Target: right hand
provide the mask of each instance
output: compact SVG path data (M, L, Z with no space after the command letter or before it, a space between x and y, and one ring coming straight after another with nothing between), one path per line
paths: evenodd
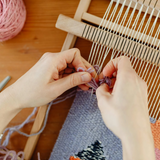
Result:
M133 137L143 135L144 132L147 136L147 133L152 140L152 137L148 113L147 94L147 86L145 82L139 77L131 66L130 60L126 57L119 57L119 58L111 60L105 67L102 72L100 76L113 77L111 76L116 75L116 80L112 92L106 84L101 85L97 90L96 93L98 101L98 105L100 109L103 119L107 127L115 133L121 140L133 138Z

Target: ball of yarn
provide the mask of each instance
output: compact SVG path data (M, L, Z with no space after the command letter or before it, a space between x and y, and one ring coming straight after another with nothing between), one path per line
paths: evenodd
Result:
M0 41L2 42L10 39L16 36L22 29L24 25L26 18L26 9L23 0L0 0Z

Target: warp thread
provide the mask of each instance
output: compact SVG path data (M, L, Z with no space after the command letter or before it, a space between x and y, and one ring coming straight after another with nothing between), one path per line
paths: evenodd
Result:
M2 42L10 39L16 36L22 29L24 25L26 18L26 9L23 0L0 0L0 42Z

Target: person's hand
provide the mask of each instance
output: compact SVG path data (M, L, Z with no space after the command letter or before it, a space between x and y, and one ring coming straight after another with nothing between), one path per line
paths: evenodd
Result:
M132 150L129 152L135 152L134 157L131 153L123 155L126 157L133 156L131 159L142 160L143 154L140 152L143 151L152 153L152 156L148 156L148 158L154 159L153 140L149 119L148 111L147 96L147 86L145 82L138 76L132 67L130 62L127 57L119 57L119 58L111 60L105 67L99 77L102 78L103 76L110 77L117 77L114 85L113 90L110 90L107 84L103 84L97 89L96 93L98 101L98 105L102 115L102 117L107 127L116 135L120 138L124 146L123 151L126 152L126 150ZM141 147L143 144L143 148ZM129 158L125 158L128 160Z
M81 57L80 52L78 49L72 49L59 53L45 53L39 61L25 74L12 85L5 90L5 92L8 91L17 103L17 106L20 106L21 108L30 107L36 107L47 104L48 103L59 96L60 95L67 90L75 86L79 85L80 89L86 90L90 87L83 85L91 80L91 74L85 72L76 72L76 71L78 67L82 67L85 69L87 69L91 67L91 65ZM93 77L95 73L92 73Z

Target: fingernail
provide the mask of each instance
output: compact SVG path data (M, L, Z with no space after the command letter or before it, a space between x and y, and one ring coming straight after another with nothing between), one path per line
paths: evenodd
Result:
M82 82L89 82L90 80L90 75L88 74L84 74L81 76Z
M108 85L106 83L102 83L101 86L106 87Z

